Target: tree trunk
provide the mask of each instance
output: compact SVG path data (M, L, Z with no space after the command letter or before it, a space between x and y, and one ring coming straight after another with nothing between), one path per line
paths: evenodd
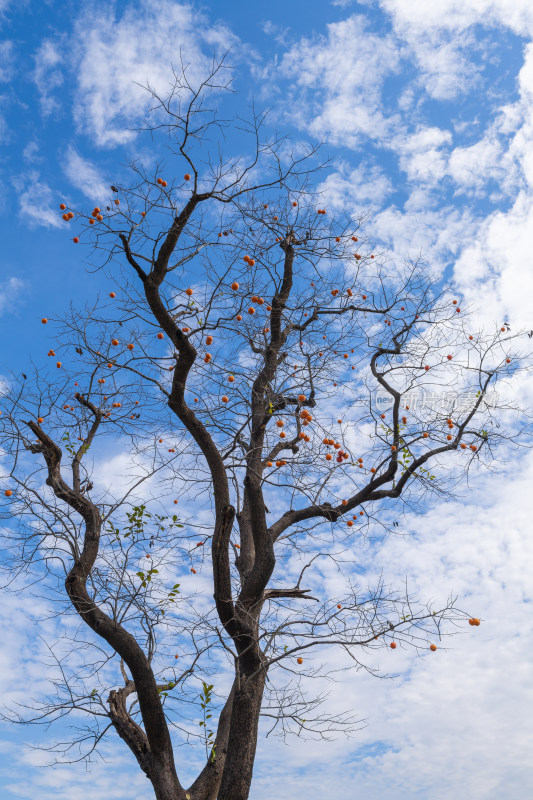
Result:
M218 797L218 800L248 800L252 777L257 741L259 717L266 677L266 672L262 669L251 679L247 681L244 675L241 679L241 690L236 692L233 704L230 727L228 749Z
M152 783L154 789L156 800L187 800L185 791L180 784L176 774L174 764L162 755L159 759L152 759L151 767L149 773L149 777Z

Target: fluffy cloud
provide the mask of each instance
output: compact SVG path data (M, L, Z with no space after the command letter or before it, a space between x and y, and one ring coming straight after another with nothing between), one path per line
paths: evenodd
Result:
M454 149L450 156L448 167L448 171L460 190L466 192L482 188L490 180L497 180L501 183L505 179L506 173L504 167L501 163L502 151L502 145L496 138L488 137L468 147L458 147Z
M0 82L7 82L11 80L14 73L14 47L13 42L6 40L0 43Z
M63 74L62 70L63 58L60 43L55 43L49 40L44 40L39 47L35 56L35 66L33 74L33 79L39 93L40 99L41 113L46 117L59 110L60 105L52 93L63 84Z
M475 237L480 224L468 210L462 211L451 206L432 207L433 203L423 191L420 197L414 195L412 204L408 204L403 209L393 206L386 207L373 217L368 224L369 232L388 249L392 263L402 263L406 258L415 259L421 256L428 262L430 271L436 276L442 273L446 267L460 252L465 242Z
M384 201L393 191L392 182L380 167L361 165L355 169L350 169L348 165L336 164L338 171L330 174L317 190L323 194L327 205L337 210L341 209L356 213L360 210L359 203L369 204L375 208L381 207Z
M208 20L189 5L163 0L143 0L138 4L126 7L121 16L117 16L114 6L99 9L98 15L94 15L92 10L78 20L71 57L77 76L75 116L79 129L88 131L97 146L113 146L126 143L135 137L134 127L141 125L148 110L154 104L153 99L143 87L148 85L163 96L168 95L173 79L170 64L179 72L181 59L188 68L188 77L193 85L206 75L206 57L203 51L223 53L237 40L224 25L210 26Z
M435 31L461 33L473 26L479 25L509 28L518 35L533 35L533 9L529 0L436 0L430 4L420 0L378 0L380 6L391 15L395 28L413 39L418 38L429 31Z
M1 283L0 284L0 314L3 314L5 310L13 305L20 294L24 287L24 282L17 278L13 277ZM0 378L0 393L2 390L2 382Z
M460 289L480 310L488 325L506 319L511 322L513 330L533 327L531 312L533 305L533 270L531 260L533 244L533 198L521 191L509 212L497 212L487 218L480 227L478 236L465 246L455 266L455 279Z
M97 168L84 158L71 146L69 146L64 157L63 169L71 184L83 192L85 196L95 201L100 201L110 193L109 187L104 180Z
M406 173L408 181L425 184L432 184L439 181L447 171L447 158L442 149L451 143L452 137L451 132L434 127L422 127L414 133L407 135L399 135L395 138L393 146L399 157L399 165L401 170Z
M311 39L304 38L283 55L280 65L280 75L290 78L298 97L295 104L289 103L291 120L295 112L298 121L319 139L329 139L332 143L357 148L363 137L378 141L389 136L398 120L384 115L381 110L381 88L387 76L396 74L400 67L400 56L393 36L380 36L371 31L364 15L354 15L343 21L328 25L327 35Z
M40 226L60 228L64 225L57 210L57 205L52 190L47 183L42 182L38 172L32 171L16 178L13 182L15 186L19 203L19 212L30 227Z

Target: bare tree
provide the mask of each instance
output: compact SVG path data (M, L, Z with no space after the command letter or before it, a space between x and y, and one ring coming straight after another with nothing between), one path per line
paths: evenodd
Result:
M372 250L358 218L333 219L313 190L317 151L292 152L286 140L263 138L263 116L226 123L216 113L225 67L221 63L198 89L179 74L168 99L156 95L149 130L158 148L161 135L169 156L152 169L133 162L129 184L114 181L109 198L90 211L61 209L94 247L94 268L104 270L110 281L110 296L54 322L57 337L49 352L53 368L12 384L2 404L2 442L12 461L5 479L5 547L11 556L6 589L22 575L41 581L61 612L81 621L76 631L50 649L54 695L34 707L34 716L9 716L23 722L87 715L87 728L53 748L61 759L89 758L113 728L131 750L160 800L245 800L249 795L261 714L274 732L324 737L358 729L360 721L350 713L340 718L322 711L323 694L309 694L310 678L333 675L314 655L319 649L342 648L346 659L341 668L374 672L372 653L384 647L412 647L424 651L469 620L451 596L439 605L425 604L381 579L370 589L349 579L358 543L369 536L398 532L403 508L422 509L431 493L455 492L474 463L489 466L498 443L513 437L499 426L509 412L493 390L498 378L518 370L507 325L482 336L448 287L433 285L422 262L397 267ZM205 746L205 764L187 790L178 777L175 743ZM249 159L217 155L229 126L252 137L255 150ZM128 453L127 481L109 478L106 462L118 452ZM325 597L322 575L328 564L338 571L338 595Z

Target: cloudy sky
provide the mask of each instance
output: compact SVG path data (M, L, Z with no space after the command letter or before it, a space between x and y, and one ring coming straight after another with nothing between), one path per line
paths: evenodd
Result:
M235 70L236 106L272 107L272 124L298 142L323 142L332 162L320 185L329 207L371 213L366 232L381 247L400 260L422 254L435 274L453 279L466 304L477 310L479 325L492 326L508 319L514 330L533 326L533 8L530 0L306 0L188 4L163 0L74 3L0 0L0 64L1 216L0 295L1 381L27 366L41 333L40 317L63 313L70 300L81 306L86 296L82 248L75 248L57 209L59 200L82 202L101 194L125 161L142 154L146 145L133 130L143 119L148 104L139 82L164 90L181 51L194 76L202 76L211 53L228 51ZM526 450L509 452L496 473L476 476L465 493L406 521L412 536L387 540L370 555L393 584L407 576L421 597L460 596L462 606L483 620L481 627L462 631L430 658L402 650L384 654L379 666L397 676L387 682L357 674L329 687L332 710L354 709L367 724L352 739L326 743L267 740L258 755L252 800L360 797L370 800L517 800L532 795L533 695L531 676L531 496L533 457ZM81 791L87 800L140 800L147 797L146 781L119 741L110 747L108 764L94 762L89 776L82 764L43 770L44 755L19 745L44 740L45 730L29 731L0 723L0 786L5 799L67 800ZM1 606L0 697L15 700L47 690L35 629L27 619L33 602L11 597ZM532 383L521 381L522 400L533 401Z

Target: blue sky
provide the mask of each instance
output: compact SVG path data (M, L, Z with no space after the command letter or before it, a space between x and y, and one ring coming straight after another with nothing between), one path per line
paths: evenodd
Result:
M230 51L238 93L227 108L271 107L270 125L297 143L322 141L332 163L319 182L329 209L371 213L366 234L398 264L422 252L432 274L452 278L467 304L477 309L479 325L492 326L510 318L514 328L533 327L533 8L529 0L366 0L268 2L268 6L237 0L186 5L168 0L95 4L0 0L0 124L1 156L0 381L44 359L41 319L65 312L70 301L79 306L107 286L103 276L85 277L86 244L72 245L72 229L60 220L58 203L89 204L101 188L120 178L125 161L146 154L146 143L133 131L146 114L146 98L134 81L164 88L181 49L194 74L201 74L213 49ZM483 627L455 638L440 659L431 661L401 652L395 660L396 681L380 681L363 674L329 687L332 705L339 712L350 704L369 724L349 742L281 744L270 739L258 757L252 800L270 800L274 778L277 798L365 796L366 800L445 800L463 796L478 800L517 800L533 792L529 763L533 738L530 670L531 594L530 491L533 461L527 452L511 453L501 473L476 476L469 494L445 505L438 502L408 523L413 536L381 543L378 562L393 582L408 573L421 596L460 594L484 619ZM82 791L88 800L146 798L145 782L119 741L110 748L120 780L109 766L96 761L89 779L82 764L44 771L42 754L17 749L21 740L38 741L43 731L16 730L0 723L0 785L7 800L32 796L62 800ZM10 598L0 612L6 632L0 659L0 685L5 701L22 699L29 684L41 696L47 685L34 652L36 630L26 619L34 601ZM531 406L533 383L521 375L511 389Z

